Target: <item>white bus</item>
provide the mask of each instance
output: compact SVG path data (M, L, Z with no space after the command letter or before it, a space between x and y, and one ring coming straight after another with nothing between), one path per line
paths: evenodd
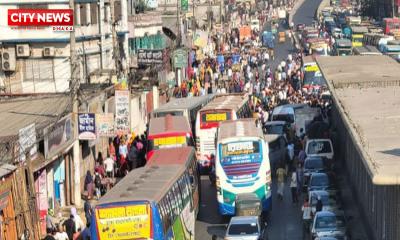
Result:
M249 98L247 94L222 94L217 96L199 111L197 112L196 123L196 144L197 156L202 172L210 167L210 161L213 154L215 157L215 149L216 131L219 125L219 122L229 120L235 120L239 118L251 117L251 110L249 104Z
M257 126L254 119L242 119L234 121L229 121L221 122L218 130L217 153L215 166L216 174L217 197L220 215L235 215L238 205L236 201L241 198L241 196L250 194L259 199L263 213L270 211L272 201L271 196L271 175L268 144L265 140L261 126Z

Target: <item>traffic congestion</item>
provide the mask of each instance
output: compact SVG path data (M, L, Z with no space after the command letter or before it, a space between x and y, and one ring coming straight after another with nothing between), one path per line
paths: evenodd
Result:
M180 85L176 85L168 103L151 112L144 143L146 154L145 163L125 168L118 183L102 196L94 207L91 229L92 239L292 239L333 240L352 239L352 231L348 225L354 218L345 211L342 191L337 176L340 172L335 143L336 139L330 123L332 99L327 84L316 62L315 57L334 56L386 54L399 61L400 45L395 35L384 35L395 31L400 24L394 19L385 19L382 29L373 20L365 20L358 16L359 8L348 3L331 1L331 6L322 9L311 24L291 21L290 12L295 4L291 2L274 5L265 2L236 4L230 12L230 23L222 29L215 27L210 38L210 44L213 48L204 49L194 48L188 76ZM274 221L273 209L280 207L283 202L290 203L296 209L301 226L297 236L281 238L270 236L270 223ZM196 220L203 210L205 194L210 195L217 206L213 211L221 217L222 231L199 231ZM288 54L276 56L277 49L289 43ZM127 161L132 162L131 156L136 159L138 154L131 154L128 148ZM121 168L120 158L116 158L116 168Z

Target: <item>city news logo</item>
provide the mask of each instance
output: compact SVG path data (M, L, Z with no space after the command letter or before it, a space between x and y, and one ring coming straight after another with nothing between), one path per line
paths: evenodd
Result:
M53 31L73 31L74 20L73 17L73 9L8 9L8 26L18 29L38 29L46 27L52 27Z

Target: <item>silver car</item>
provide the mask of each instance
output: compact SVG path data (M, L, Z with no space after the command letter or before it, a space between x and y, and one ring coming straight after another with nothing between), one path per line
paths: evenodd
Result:
M230 222L227 229L224 240L258 240L263 239L265 228L263 223L262 225L260 218L257 216L237 216L231 218Z

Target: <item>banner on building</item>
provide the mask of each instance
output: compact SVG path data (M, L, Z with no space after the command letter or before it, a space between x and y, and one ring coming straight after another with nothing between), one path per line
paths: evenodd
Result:
M115 136L114 125L114 114L112 113L105 113L103 114L96 114L96 121L97 131L97 135L101 137L111 137Z
M58 151L62 150L72 144L74 140L74 129L72 121L72 113L63 118L54 125L44 129L44 140L45 154L45 158L51 158L56 155Z
M181 11L183 12L187 12L189 7L188 0L181 0Z
M26 153L28 153L29 152L31 160L35 159L37 154L36 132L35 124L36 123L33 123L19 130L19 145L20 161L25 161L26 159Z
M35 181L35 185L37 196L37 206L39 211L40 223L41 231L44 232L46 231L46 217L48 208L47 187L47 173L45 167L42 171L38 172L38 174Z
M95 140L96 138L96 133L95 114L93 113L79 113L78 116L78 138L81 140Z
M208 32L199 30L198 30L194 33L193 38L193 44L198 47L201 48L203 48L207 46L208 42Z
M143 49L139 49L138 52L138 64L141 65L163 64L163 50L159 50Z
M173 64L174 68L186 68L188 65L188 51L182 48L178 49L176 49L173 53Z
M129 109L130 103L130 98L129 91L115 91L115 131L122 134L126 134L130 132L130 113Z

